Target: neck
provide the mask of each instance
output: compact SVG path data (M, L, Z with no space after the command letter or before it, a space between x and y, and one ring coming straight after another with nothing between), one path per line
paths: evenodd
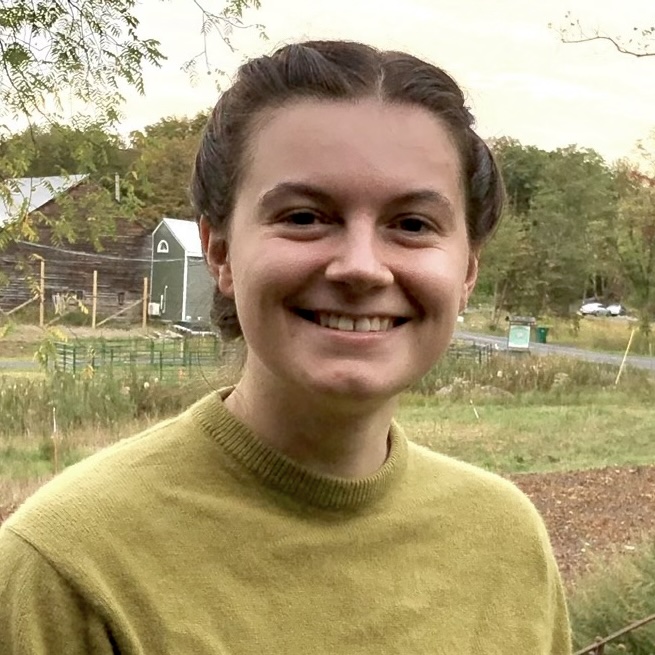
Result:
M262 384L246 374L225 401L226 407L264 442L309 469L319 473L345 478L365 477L374 473L382 467L388 455L388 436L396 400L387 400L376 403L368 402L341 402L337 399L319 399L314 395Z

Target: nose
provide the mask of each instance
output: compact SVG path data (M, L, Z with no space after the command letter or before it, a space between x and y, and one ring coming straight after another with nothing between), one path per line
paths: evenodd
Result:
M394 280L394 275L385 259L385 246L374 222L362 216L362 220L347 221L337 238L337 243L332 257L325 271L326 278L330 281L346 285L351 289L359 291L390 285Z

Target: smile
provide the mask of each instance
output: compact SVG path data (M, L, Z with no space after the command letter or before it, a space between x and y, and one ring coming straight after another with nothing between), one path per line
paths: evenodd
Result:
M407 322L409 319L402 317L376 316L358 317L325 312L318 312L309 310L295 309L294 313L304 319L321 326L322 327L340 331L366 333L373 332L386 332Z

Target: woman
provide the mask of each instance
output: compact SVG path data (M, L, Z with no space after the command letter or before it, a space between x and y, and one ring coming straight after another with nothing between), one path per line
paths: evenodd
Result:
M392 419L399 394L428 371L448 347L456 320L474 287L481 247L499 221L503 185L490 152L473 130L460 88L442 70L410 56L343 41L294 44L247 63L213 110L197 156L193 190L203 248L217 287L213 315L226 336L243 334L248 354L237 387L213 393L179 416L70 468L28 501L3 527L0 540L0 649L1 653L242 654L344 653L562 655L570 652L569 631L560 578L542 521L529 501L511 484L491 474L412 445Z

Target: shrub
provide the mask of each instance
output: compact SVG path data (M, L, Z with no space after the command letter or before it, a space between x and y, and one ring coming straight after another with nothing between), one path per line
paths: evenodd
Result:
M592 644L597 637L605 637L637 621L655 613L655 542L647 542L634 553L615 556L610 562L598 561L592 572L579 579L569 597L569 602L575 649L581 649ZM653 655L655 651L655 623L651 623L616 640L605 647L604 655Z
M154 419L176 413L211 389L211 383L202 380L178 384L163 383L156 378L138 375L127 372L119 376L102 373L95 373L88 370L79 375L58 372L43 379L22 379L0 378L0 416L4 417L0 424L0 435L20 435L47 436L52 433L55 420L59 432L64 432L81 427L109 427L132 419L145 417Z
M566 404L578 402L576 394L616 388L624 392L628 392L639 398L652 398L655 393L655 381L648 371L629 367L625 369L618 386L614 386L618 368L612 365L595 363L569 357L547 356L536 356L525 353L496 352L480 361L474 358L458 358L448 354L418 383L413 387L412 391L430 396L444 387L451 385L455 386L453 398L469 393L472 387L493 387L522 397L538 392L540 402L545 402L545 393L554 401Z

